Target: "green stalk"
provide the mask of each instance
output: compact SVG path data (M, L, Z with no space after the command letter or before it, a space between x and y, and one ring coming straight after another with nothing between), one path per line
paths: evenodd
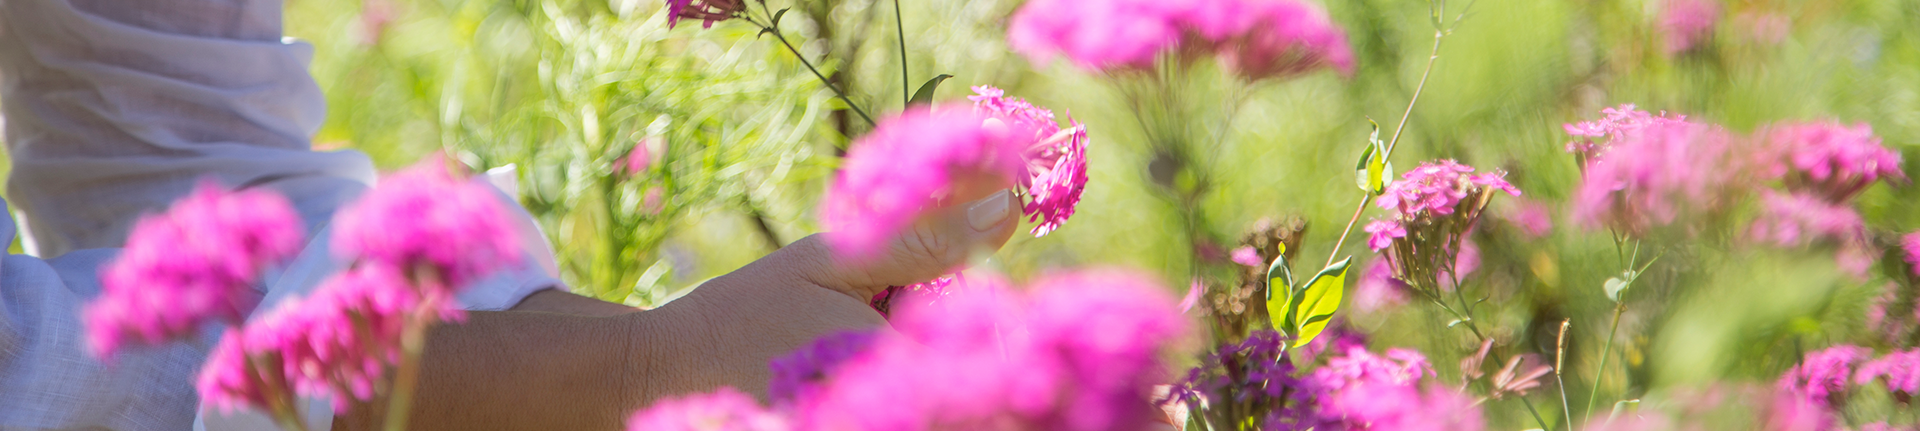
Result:
M904 36L904 28L901 10L899 0L894 0L898 46L900 55L901 65L903 105L911 103L913 89L909 78L908 61Z
M1585 410L1585 416L1586 420L1591 420L1593 404L1604 377L1612 345L1612 341L1616 335L1621 315L1625 309L1624 304L1617 305L1612 319L1611 328L1605 342L1600 364L1597 370L1595 381L1593 386L1590 391L1590 395Z
M774 35L808 70L812 72L821 83L835 93L836 96L846 102L849 108L857 114L871 126L878 126L871 116L861 108L843 91L826 77L799 52L795 46L791 44L777 28L777 23L773 25L762 24L750 17L742 16L745 20L759 27L767 33Z

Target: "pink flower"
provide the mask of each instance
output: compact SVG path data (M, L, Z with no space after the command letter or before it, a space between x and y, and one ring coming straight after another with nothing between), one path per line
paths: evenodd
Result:
M1386 249L1391 246L1394 240L1398 238L1404 238L1407 234L1407 230L1399 222L1391 220L1376 220L1371 222L1365 227L1365 231L1369 233L1368 247L1377 252Z
M1010 124L1014 130L1031 131L1030 136L1013 136L1016 141L1030 142L1020 155L1025 167L1025 173L1016 177L1016 183L1026 190L1022 212L1038 223L1031 232L1038 238L1058 228L1073 215L1088 180L1087 148L1088 138L1086 127L1069 119L1074 127L1063 129L1056 123L1053 111L1035 106L1022 99L1005 97L1003 90L988 86L972 87L977 94L968 98L974 102L975 112L985 115L1001 124Z
M1544 236L1551 231L1553 224L1550 207L1542 202L1522 199L1516 199L1513 208L1501 214L1507 223L1517 228L1523 234L1528 237L1537 238Z
M703 28L711 28L714 22L730 19L745 11L748 4L742 0L667 0L667 5L669 9L669 28L674 27L681 18L704 20Z
M665 140L656 136L650 136L637 142L627 154L617 159L614 164L614 170L618 173L630 176L635 176L643 174L656 163L658 163L665 148Z
M941 276L929 281L903 286L891 286L873 297L868 305L884 317L890 317L894 304L903 301L911 301L921 303L933 303L960 289L970 285L977 285L981 288L997 288L998 280L986 280L969 283L959 272L951 275Z
M729 387L724 387L710 393L662 400L637 413L629 419L626 429L630 431L788 431L796 428L786 417L762 408L752 397Z
M196 387L204 403L225 413L230 413L244 408L265 409L272 401L290 399L290 393L284 391L287 383L279 373L262 373L250 363L243 337L234 329L221 337L205 362L197 379ZM272 379L273 385L262 385L263 379ZM267 388L279 388L283 391L271 391Z
M1361 278L1355 282L1352 304L1359 311L1376 311L1406 303L1409 299L1409 287L1402 281L1395 279L1391 267L1386 259L1375 259L1361 274Z
M1335 392L1354 386L1370 384L1385 386L1416 386L1424 376L1434 376L1435 372L1426 358L1417 351L1406 349L1389 349L1385 357L1370 353L1362 346L1351 346L1341 356L1330 359L1325 366L1315 370L1307 379L1308 383L1321 390Z
M1083 69L1101 71L1119 69L1150 69L1157 54L1172 49L1180 41L1183 30L1175 18L1188 7L1180 2L1144 0L1036 0L1025 3L1010 19L1007 39L1010 46L1037 64L1046 62L1055 55L1062 55Z
M1776 148L1791 167L1786 183L1789 190L1810 192L1836 203L1844 203L1869 185L1882 179L1904 180L1900 154L1881 145L1881 140L1874 136L1870 126L1862 122L1849 128L1832 122L1792 124L1773 126L1767 135L1770 144Z
M1320 415L1344 427L1328 427L1324 429L1418 431L1478 431L1486 428L1477 402L1467 394L1435 385L1423 390L1411 385L1361 384L1323 397Z
M1863 240L1865 225L1859 214L1852 207L1832 204L1819 198L1803 194L1786 195L1766 190L1762 194L1763 210L1750 229L1750 235L1753 240L1767 242L1780 246L1797 246L1820 240L1833 240L1844 243Z
M881 121L876 129L853 144L821 206L821 221L834 232L827 238L837 251L854 258L870 257L881 249L890 236L908 226L923 211L943 203L943 198L959 187L996 188L1012 185L1021 168L1021 139L1032 134L1017 124L1002 124L1007 127L984 127L987 117L954 107L930 109L914 109Z
M1717 0L1667 0L1661 13L1660 26L1665 38L1666 52L1670 55L1694 49L1713 35L1714 29L1721 17L1721 8Z
M1904 253L1904 260L1908 264L1910 269L1916 276L1920 276L1920 231L1909 233L1901 237L1901 247Z
M286 199L270 191L256 190L228 192L212 181L202 181L191 194L174 203L165 213L143 216L131 231L125 249L101 271L102 293L83 310L89 352L102 359L111 357L125 341L154 346L171 339L189 337L211 322L239 323L256 305L260 294L253 288L263 270L289 259L304 242L304 227L298 215Z
M1438 162L1429 162L1403 174L1401 181L1392 182L1375 204L1382 209L1395 210L1401 220L1413 220L1432 215L1450 215L1469 196L1477 195L1476 190L1501 190L1518 197L1521 192L1503 179L1504 174L1498 172L1473 175L1475 168L1449 160L1442 160Z
M1849 383L1853 365L1866 357L1871 351L1857 346L1841 345L1808 354L1801 364L1791 369L1783 375L1776 384L1777 389L1784 394L1798 398L1822 407L1831 406L1833 400L1843 397Z
M1731 134L1720 128L1701 124L1668 122L1649 125L1614 139L1610 148L1588 164L1573 200L1575 217L1588 226L1606 226L1632 234L1640 234L1652 228L1672 224L1683 214L1711 213L1733 202L1752 185L1753 160L1743 158Z
M1763 430L1772 431L1835 431L1836 413L1822 401L1809 400L1800 394L1789 391L1779 391L1774 394Z
M1190 311L1194 306L1198 304L1206 289L1204 285L1199 278L1192 279L1188 290L1178 305L1182 314Z
M1856 382L1863 385L1878 380L1884 383L1889 391L1909 396L1920 395L1920 348L1889 353L1877 359L1863 364L1855 375Z
M1240 0L1221 3L1241 3L1245 10L1235 20L1251 20L1245 31L1234 36L1219 47L1221 61L1237 73L1251 80L1298 75L1323 67L1331 67L1346 75L1352 75L1354 58L1343 31L1329 20L1324 11L1308 3L1291 0ZM1226 11L1230 7L1196 7L1195 16L1204 11ZM1202 29L1230 27L1194 26Z
M1570 135L1581 138L1566 144L1566 152L1580 154L1589 158L1597 156L1604 152L1611 142L1645 127L1656 125L1681 123L1685 122L1685 115L1669 115L1664 110L1656 115L1643 111L1637 110L1633 104L1624 104L1614 108L1603 108L1602 113L1606 116L1598 120L1564 124L1563 129ZM1606 139L1606 143L1595 142L1598 139Z
M458 290L499 268L520 263L521 248L508 213L491 187L483 183L455 178L436 157L383 179L378 186L340 211L335 217L332 239L334 253L340 257L375 262L408 272L421 268L430 269L445 282L435 286Z
M1250 267L1259 268L1265 268L1267 265L1263 260L1256 249L1250 246L1244 246L1234 249L1231 253L1231 260L1236 263Z

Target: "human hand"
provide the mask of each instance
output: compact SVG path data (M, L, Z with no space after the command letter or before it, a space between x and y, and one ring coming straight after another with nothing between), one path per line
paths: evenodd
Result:
M800 276L809 282L852 297L864 303L888 287L924 282L960 269L995 252L1008 241L1018 225L1019 202L1007 189L998 189L974 200L937 209L923 215L907 228L893 235L878 254L868 259L850 259L834 251L824 238L832 233L809 236L789 247L800 246L811 258Z

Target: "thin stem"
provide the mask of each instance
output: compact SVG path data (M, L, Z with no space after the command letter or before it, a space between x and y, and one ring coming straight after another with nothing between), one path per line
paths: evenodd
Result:
M421 315L415 317L402 334L402 357L394 376L393 389L383 425L384 431L404 431L407 427L413 394L417 384L420 372L420 363L425 344L425 332L431 323L430 310L424 307L415 313Z
M1388 160L1393 152L1423 91L1438 58L1438 52L1446 32L1437 28L1428 61L1414 92L1403 115L1388 143L1385 153L1380 156L1384 160ZM1353 227L1363 212L1365 208L1373 199L1373 193L1366 193L1329 254L1327 265L1331 266L1336 259Z
M843 91L823 74L813 65L806 58L797 48L788 41L776 26L763 24L749 17L743 17L750 23L761 28L774 36L810 71L819 79L821 83L835 93L837 97L846 102L849 108L857 114L871 126L877 126L876 122Z
M1563 377L1566 335L1570 326L1570 320L1563 320L1556 344L1556 355L1554 373L1563 408L1563 413L1566 417L1568 430L1575 431L1573 418L1567 396Z
M1591 420L1593 404L1604 377L1607 363L1611 353L1612 341L1616 335L1621 315L1625 309L1624 303L1616 306L1615 312L1612 319L1611 328L1606 339L1600 364L1597 370L1595 381L1590 393L1585 410L1585 420Z
M908 61L904 36L904 27L899 0L894 0L897 34L901 65L901 71L903 88L903 105L910 104L913 90L911 86L909 75Z

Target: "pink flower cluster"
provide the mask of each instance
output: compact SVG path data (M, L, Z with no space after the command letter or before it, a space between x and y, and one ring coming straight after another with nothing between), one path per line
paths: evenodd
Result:
M1770 421L1773 429L1823 430L1832 429L1852 386L1879 382L1898 397L1910 397L1920 393L1920 348L1892 352L1868 361L1873 352L1865 348L1849 345L1839 345L1808 354L1801 364L1790 369L1778 380Z
M1654 114L1639 110L1632 104L1624 104L1617 107L1602 109L1603 118L1597 120L1564 124L1563 128L1567 134L1578 138L1566 144L1566 152L1580 154L1585 160L1601 155L1610 146L1611 142L1626 136L1640 129L1654 125L1685 123L1685 115L1669 115L1664 111Z
M1666 0L1660 18L1660 27L1665 37L1665 48L1669 55L1681 53L1698 47L1713 36L1714 30L1721 18L1721 8L1718 0Z
M1494 190L1499 190L1518 197L1521 192L1503 179L1503 174L1496 172L1473 174L1475 168L1450 160L1444 160L1437 162L1429 162L1403 174L1401 181L1392 182L1375 202L1378 207L1392 212L1394 218L1374 221L1364 228L1371 234L1367 245L1376 252L1388 248L1395 239L1407 237L1409 225L1429 223L1433 219L1453 215L1458 211L1476 213L1484 203L1469 198Z
M807 383L795 399L782 405L795 430L1051 429L1064 430L1136 429L1153 422L1160 413L1149 400L1152 385L1164 377L1163 353L1186 333L1186 323L1162 288L1146 281L1147 275L1123 272L1081 272L1042 278L1025 294L980 281L938 303L905 305L893 321L898 332L881 335L862 351L827 367L803 366L785 368L826 370L826 379ZM640 413L638 417L680 417L685 406L665 405ZM679 430L691 428L668 426L630 429Z
M1687 122L1657 122L1613 138L1609 149L1589 163L1573 199L1575 218L1590 226L1606 226L1631 234L1641 234L1650 229L1671 224L1683 214L1708 213L1721 209L1736 201L1752 183L1757 161L1745 156L1735 136L1719 127Z
M627 424L627 430L668 431L789 431L795 428L788 418L759 406L752 397L731 388L722 388L712 393L666 399L655 403L653 407L632 417Z
M1372 354L1360 346L1347 348L1343 356L1330 359L1326 365L1314 371L1306 380L1309 391L1318 393L1317 430L1406 430L1459 431L1484 429L1484 422L1473 399L1465 394L1436 385L1428 385L1422 390L1421 379L1435 375L1434 371L1423 355L1416 351L1404 349L1389 349L1384 357Z
M1020 154L1025 166L1024 173L1016 177L1016 183L1026 191L1026 201L1022 212L1038 223L1031 232L1036 236L1043 236L1058 228L1073 215L1088 182L1087 131L1084 125L1070 119L1073 127L1063 129L1056 123L1053 111L1035 106L1022 99L1005 97L1003 90L988 86L972 87L977 95L968 97L974 104L975 111L1003 124L1011 124L1014 131L1031 131L1031 136L1015 137L1017 141L1030 142Z
M1343 33L1319 8L1296 0L1151 1L1147 0L1037 0L1026 3L1011 19L1008 39L1013 48L1040 64L1060 54L1083 68L1102 71L1151 69L1155 60L1163 53L1214 51L1234 71L1252 79L1292 75L1323 67L1331 67L1350 74L1354 58Z
M878 252L891 235L905 228L924 211L947 204L950 196L1017 186L1023 199L1022 212L1037 224L1031 232L1041 237L1057 229L1074 214L1088 180L1086 126L1076 123L1064 129L1055 122L1054 112L1008 96L1000 89L976 86L972 109L951 106L909 110L887 120L853 145L822 206L821 219L835 232L828 238L838 251L858 259Z
M283 304L256 321L226 333L201 371L198 384L203 399L228 411L240 407L262 408L276 415L284 414L295 395L331 398L337 411L345 411L353 400L369 400L382 383L386 367L399 364L407 353L422 348L404 340L423 336L426 326L441 321L463 321L465 314L455 304L454 295L493 271L519 262L519 244L502 205L487 185L455 178L436 157L391 177L335 215L333 242L337 254L354 262L348 270L323 282L310 297Z
M1874 135L1870 126L1862 123L1848 127L1833 122L1793 123L1771 126L1767 135L1769 147L1778 153L1789 168L1785 180L1788 190L1813 194L1835 203L1845 203L1872 183L1882 180L1902 180L1906 178L1900 166L1902 161L1900 154L1883 146L1880 139Z
M1850 383L1853 366L1871 354L1870 350L1856 346L1841 345L1808 354L1801 364L1794 367L1783 374L1776 384L1777 389L1813 404L1824 407L1832 405L1831 401L1843 395Z
M98 358L109 358L127 341L156 346L170 339L190 337L211 322L237 323L253 310L260 298L254 286L263 271L293 256L304 241L304 226L288 200L270 191L255 190L228 192L212 181L204 181L189 195L174 203L166 212L142 217L131 231L125 249L102 270L102 294L83 309L88 349Z
M710 28L716 22L734 18L747 9L747 3L743 0L667 0L669 28L675 27L680 19L698 19L703 21L703 28Z
M1901 237L1901 248L1903 252L1905 262L1908 264L1911 271L1915 276L1920 276L1920 232L1912 232Z
M1888 391L1911 397L1920 394L1920 347L1899 352L1893 352L1863 364L1855 375L1856 384L1868 384L1877 380L1883 383Z

